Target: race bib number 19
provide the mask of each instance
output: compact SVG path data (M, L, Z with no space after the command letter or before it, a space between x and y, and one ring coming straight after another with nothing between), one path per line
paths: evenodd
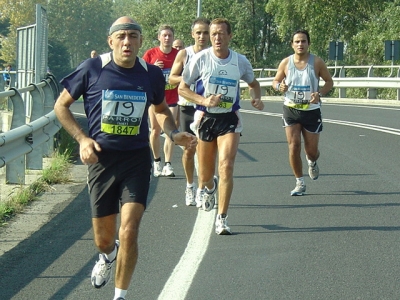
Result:
M101 131L109 134L122 135L135 135L139 134L140 125L142 120L147 101L146 92L115 90L103 90L102 95L102 112Z
M229 111L232 107L237 93L237 81L232 79L223 78L219 77L211 76L209 80L207 89L208 93L207 95L212 94L216 95L218 94L222 94L221 98L221 102L219 104L217 108L211 108L212 112L217 113Z

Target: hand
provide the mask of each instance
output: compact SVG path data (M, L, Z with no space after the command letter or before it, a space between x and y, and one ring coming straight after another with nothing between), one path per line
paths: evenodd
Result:
M285 79L283 79L279 86L279 90L280 92L284 92L288 91L288 86L287 84L286 86Z
M96 153L97 152L101 152L101 148L99 144L95 141L88 137L86 137L80 140L80 156L82 163L87 164L93 164L98 162L98 157Z
M217 107L221 101L222 94L217 94L219 95L210 95L209 97L205 98L204 103L201 105L208 107Z
M186 149L192 149L196 147L197 145L197 137L187 132L177 132L173 137L175 144L182 146Z
M254 108L260 109L258 110L263 110L264 108L264 103L259 99L253 99L252 98L251 103Z
M164 64L163 61L160 61L157 59L154 64L155 65L161 68L162 70L164 68Z
M311 98L310 103L316 104L320 102L320 97L318 92L314 92L316 93L311 93Z

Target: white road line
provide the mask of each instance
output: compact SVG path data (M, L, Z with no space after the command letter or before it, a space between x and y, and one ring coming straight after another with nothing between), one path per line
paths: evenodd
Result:
M194 277L208 247L209 241L214 224L217 209L213 209L212 211L208 212L199 209L193 231L186 248L179 262L176 266L158 298L158 300L184 300Z
M400 135L400 129L370 124L345 121L329 119L323 119L323 122L348 126L355 127L372 130L391 134L396 135ZM269 116L282 117L282 113L272 113L259 111L247 110L241 109L240 111L244 113L255 114L260 114Z
M157 300L184 300L199 266L206 252L213 227L216 213L215 209L209 213L199 210L194 227L193 231L186 248L178 264L177 264ZM356 127L378 131L396 135L400 135L400 129L386 127L375 125L337 120L324 119L324 122ZM240 109L242 113L259 114L277 117L282 117L282 113L273 113L251 110Z

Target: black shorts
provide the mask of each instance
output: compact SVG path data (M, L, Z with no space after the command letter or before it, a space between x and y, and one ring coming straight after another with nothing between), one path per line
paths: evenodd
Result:
M319 109L310 110L306 111L293 108L283 105L283 127L285 127L297 124L301 124L304 129L308 131L313 133L317 133L321 132L323 128L321 110Z
M239 122L239 118L235 112L231 112L227 113L215 114L209 113L205 113L200 122L198 129L199 138L203 141L207 141L208 142L212 141L219 136L225 135L226 134L235 132Z
M120 205L131 202L142 203L146 209L150 181L151 169L151 158L150 149L148 147L130 151L103 151L98 154L99 159L98 163L88 166L88 184L92 213L93 218L106 216L119 213Z
M193 131L190 129L190 125L194 120L195 107L191 106L180 106L180 126L181 131L189 132L190 133L194 135Z

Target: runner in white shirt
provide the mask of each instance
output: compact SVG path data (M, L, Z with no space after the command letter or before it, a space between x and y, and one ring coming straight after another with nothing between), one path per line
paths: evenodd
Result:
M265 106L261 100L261 91L259 82L255 79L251 64L245 57L229 49L229 44L232 38L231 26L228 20L223 18L217 18L210 23L210 36L212 47L197 54L192 58L188 67L184 69L183 78L178 89L179 94L190 101L196 103L195 120L191 129L198 135L199 187L204 190L202 197L202 205L204 210L209 211L214 207L217 188L219 187L218 208L218 213L215 225L215 232L220 235L230 235L231 231L227 224L227 213L233 188L233 175L234 163L238 147L242 125L239 110L240 93L239 84L240 80L247 82L249 86L252 105L261 111ZM214 175L218 153L218 164L219 184ZM189 87L195 83L196 93Z
M209 43L209 27L210 21L201 17L194 20L191 27L192 31L192 36L194 40L194 45L188 47L180 51L175 59L169 78L169 83L173 85L177 85L181 82L183 69L187 66L194 54L199 52L207 48ZM185 201L187 206L196 205L199 209L201 206L201 189L197 189L194 183L195 161L197 159L196 155L196 148L191 149L183 149L182 162L184 169L187 182L185 192ZM190 128L190 124L194 121L195 104L187 100L183 97L179 96L178 106L179 105L180 128L185 131L193 133ZM196 87L193 84L191 88L194 92Z

